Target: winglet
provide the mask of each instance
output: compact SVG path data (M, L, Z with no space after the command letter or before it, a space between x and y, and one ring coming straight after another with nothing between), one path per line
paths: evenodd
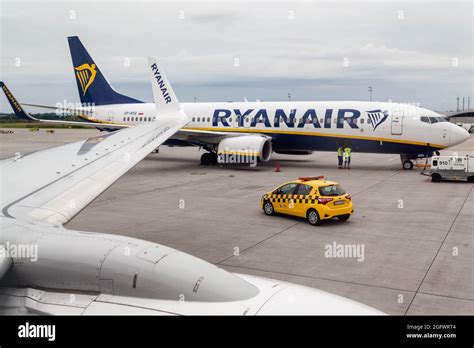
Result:
M30 115L25 111L24 110L21 105L16 99L6 86L3 81L0 81L0 86L5 94L5 95L15 114L18 118L23 119L29 121L37 121L39 120L35 118Z
M150 74L154 98L156 109L157 114L159 115L163 113L178 112L181 108L180 104L166 76L160 66L156 57L148 57L148 63L150 70Z

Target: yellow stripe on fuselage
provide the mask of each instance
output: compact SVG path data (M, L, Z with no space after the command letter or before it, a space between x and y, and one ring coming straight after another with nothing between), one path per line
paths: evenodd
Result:
M349 135L328 133L308 132L300 132L281 130L267 130L263 129L235 128L220 128L198 127L184 127L184 129L195 130L209 131L232 132L251 133L278 134L304 135L305 136L328 137L368 140L377 141L408 144L415 145L426 146L426 143L408 140L396 139L373 137L362 136L354 135ZM430 143L430 147L434 147L442 149L448 147L444 145L434 144Z

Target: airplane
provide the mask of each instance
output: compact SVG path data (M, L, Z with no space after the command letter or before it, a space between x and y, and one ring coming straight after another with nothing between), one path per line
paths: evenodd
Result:
M319 290L275 280L247 275L230 273L205 261L163 245L124 236L65 229L64 225L130 169L189 122L171 86L155 58L149 58L148 63L154 95L156 119L133 127L13 158L0 161L1 182L0 191L0 314L7 315L201 315L212 314L239 315L312 314L379 315L384 313L363 304ZM8 101L17 114L28 115L2 81L1 88L8 93ZM163 95L160 87L162 83L167 87L167 96Z
M182 103L183 108L192 120L186 127L176 133L165 145L178 146L199 146L207 151L201 156L201 164L229 163L250 158L263 162L269 161L273 152L280 154L301 155L310 154L314 151L336 151L340 146L349 147L355 152L399 154L403 169L413 169L413 159L432 156L433 152L462 143L470 137L467 131L447 121L441 114L418 106L395 103L354 101L338 101L280 102L242 102ZM82 107L62 110L72 111L89 123L97 123L97 129L113 130L152 121L156 117L153 103L148 103L120 94L113 89L77 36L73 36L68 39L80 100ZM24 105L58 110L57 106L53 106L23 103ZM160 85L165 96L167 89Z

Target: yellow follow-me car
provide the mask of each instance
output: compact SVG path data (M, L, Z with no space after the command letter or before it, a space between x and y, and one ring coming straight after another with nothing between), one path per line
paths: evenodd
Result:
M266 193L261 200L261 207L266 215L272 215L279 213L297 216L306 218L311 225L319 225L321 221L337 217L342 221L346 221L354 211L351 196L343 190L339 184L335 182L325 180L321 175L317 177L301 177L297 180L288 182L280 186L271 192Z

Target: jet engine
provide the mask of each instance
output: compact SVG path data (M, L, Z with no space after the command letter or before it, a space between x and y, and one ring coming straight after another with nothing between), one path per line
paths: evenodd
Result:
M247 135L243 136L225 138L218 144L217 154L219 163L249 163L249 160L255 159L264 162L269 161L272 153L272 147L271 138L263 135Z

